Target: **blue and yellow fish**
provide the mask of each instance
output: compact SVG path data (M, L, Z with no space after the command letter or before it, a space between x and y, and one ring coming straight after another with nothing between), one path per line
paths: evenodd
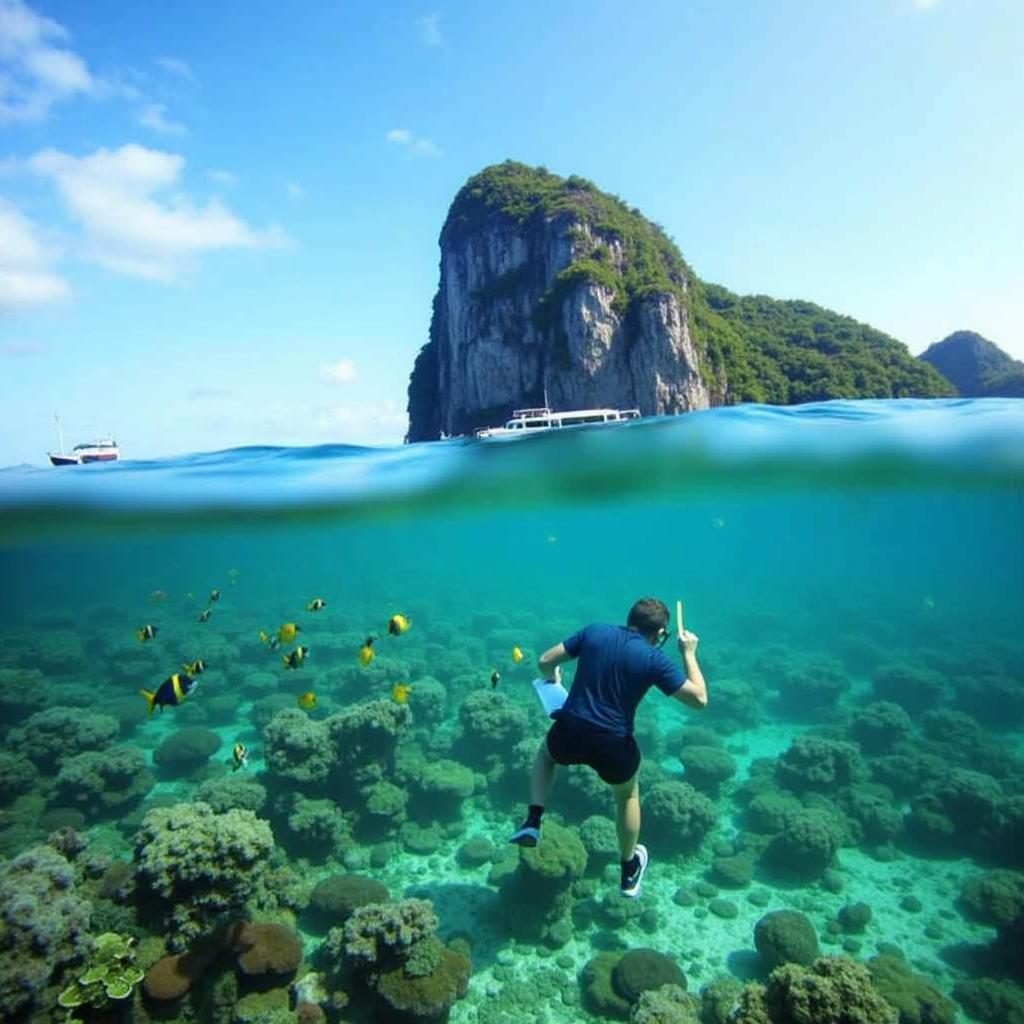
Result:
M197 659L190 663L182 663L182 671L190 677L195 677L202 674L208 666L206 662L202 659Z
M162 711L163 706L176 706L182 703L194 690L198 684L196 680L183 673L175 673L163 681L154 693L143 688L138 692L147 700L148 713L151 718L155 707L159 707Z
M248 765L248 749L240 742L235 742L232 753L233 765L233 772Z

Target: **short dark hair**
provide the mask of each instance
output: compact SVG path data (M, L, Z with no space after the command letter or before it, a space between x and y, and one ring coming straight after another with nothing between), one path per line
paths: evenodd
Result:
M627 621L627 626L635 629L645 636L651 636L656 634L667 625L670 616L668 609L663 602L655 598L643 598L634 603L628 614Z

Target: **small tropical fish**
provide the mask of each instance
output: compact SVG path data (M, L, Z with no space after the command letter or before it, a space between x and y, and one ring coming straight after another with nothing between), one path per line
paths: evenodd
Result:
M165 706L175 706L181 704L194 690L199 683L188 675L179 673L175 673L163 681L154 693L143 688L139 692L147 701L148 713L151 718L155 706L161 709Z
M318 597L312 600L307 606L307 611L313 612L317 612L321 610L326 606L326 602L321 598Z
M160 589L156 589L148 596L148 601L153 604L159 603L164 601L168 598L166 592Z
M211 615L212 609L208 608L202 611L198 616L198 622L207 622Z
M499 672L496 668L495 670L493 670L490 678L492 689L496 688L499 682L501 677Z
M158 632L158 627L148 624L143 627L136 630L136 637L139 642L145 642L155 637Z
M306 691L297 697L296 703L299 708L306 710L312 709L316 703L316 696L314 692L310 691Z
M410 622L406 617L400 614L395 614L388 620L388 633L393 636L398 636L403 634L410 628Z
M236 771L243 767L247 767L248 761L248 749L240 742L235 742L232 753L233 765L233 771Z
M309 648L304 646L298 646L288 654L283 656L283 661L286 668L291 669L297 669L301 667L309 653Z
M365 668L373 659L375 653L373 647L374 641L374 637L370 636L364 641L364 645L359 650L358 655L358 659L361 665Z
M211 592L208 599L208 603L214 603L218 601L220 596L220 589L214 588Z
M277 636L268 634L266 631L261 629L259 632L259 638L261 642L272 650L276 649L279 643Z
M277 638L282 643L289 644L295 641L297 633L302 630L297 624L290 622L280 626L277 632Z
M520 647L514 646L511 652L511 658L514 664L519 664L523 659L523 653Z
M183 663L182 668L185 673L193 677L200 675L207 669L207 663L202 659L197 659L191 663Z
M406 703L412 688L409 684L396 683L392 688L391 695L394 702L401 705Z

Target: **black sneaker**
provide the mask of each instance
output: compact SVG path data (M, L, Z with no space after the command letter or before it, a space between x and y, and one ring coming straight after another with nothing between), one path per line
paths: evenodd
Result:
M635 850L637 865L633 872L624 878L620 886L621 895L627 898L637 898L641 892L642 879L648 865L649 857L646 847L641 844L637 844Z
M537 847L540 832L539 828L524 824L511 837L509 842L515 844L526 847Z

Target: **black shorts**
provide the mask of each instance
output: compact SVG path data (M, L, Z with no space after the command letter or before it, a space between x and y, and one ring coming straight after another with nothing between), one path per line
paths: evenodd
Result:
M622 736L587 725L574 718L566 717L557 718L548 733L546 740L548 752L556 763L562 765L584 764L594 769L602 780L613 785L624 783L634 776L641 763L641 753L633 736Z

